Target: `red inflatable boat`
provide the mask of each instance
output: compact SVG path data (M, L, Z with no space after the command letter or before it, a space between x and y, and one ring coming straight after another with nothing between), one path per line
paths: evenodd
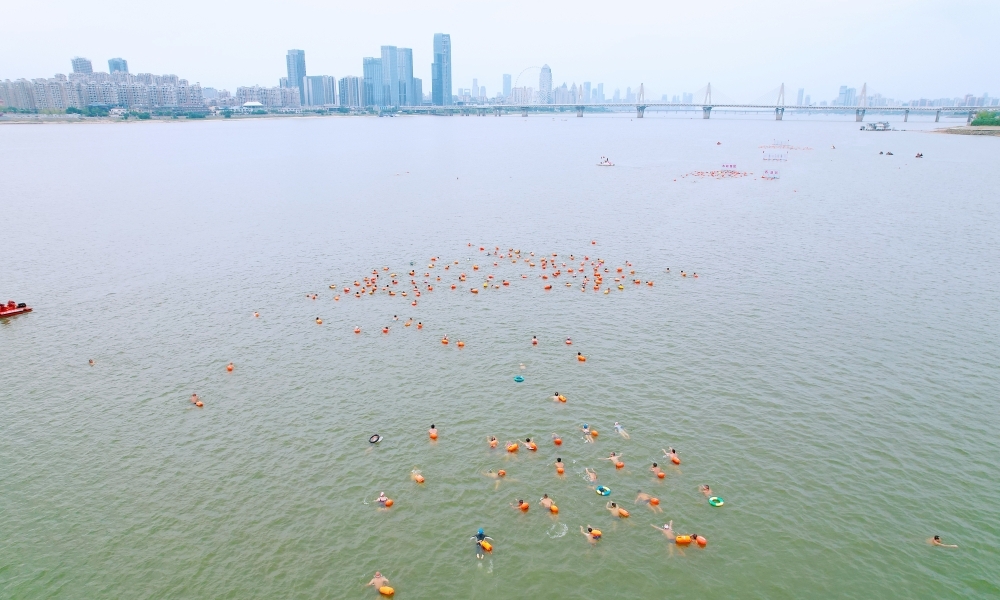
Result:
M0 318L12 316L24 313L31 312L33 309L29 307L24 303L16 304L12 299L5 305L0 305Z

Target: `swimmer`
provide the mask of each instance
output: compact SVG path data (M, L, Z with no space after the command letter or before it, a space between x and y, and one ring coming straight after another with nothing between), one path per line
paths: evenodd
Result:
M677 452L674 448L670 448L668 453L668 451L664 449L661 449L665 457L670 458L675 464L679 464L679 458ZM673 459L677 459L676 461Z
M92 359L89 360L89 365L92 366L94 366L96 364L94 360Z
M423 325L422 326L422 322L418 322L417 327L417 329L422 329Z
M593 483L598 481L598 477L594 470L589 468L585 468L584 472L589 481Z
M533 336L532 339L532 345L537 345L538 343L538 341L536 336Z
M560 396L558 392L554 392L553 397L552 395L551 399L556 402L560 401Z
M615 452L611 452L609 457L606 457L602 459L604 460L608 460L614 463L622 462L620 457L623 457L623 454L616 454Z
M606 509L614 516L621 518L625 518L628 513L627 511L623 511L615 502L608 502L606 505Z
M417 469L411 470L410 479L419 483L423 483L425 479L422 475L421 471Z
M572 341L571 338L566 338L565 344L568 345L572 345Z
M494 436L489 436L488 441L490 448L496 448L498 444L498 439Z
M702 484L699 489L706 497L708 497L712 495L712 491L709 485L707 484Z
M198 407L203 407L203 403L202 402L196 393L193 393L190 400L192 404L193 404Z
M619 433L622 437L626 439L630 439L629 435L620 424L617 420L614 424L614 430Z
M530 438L526 438L525 442L523 442L523 444L528 450L533 451L537 451L537 444L533 443Z
M672 527L672 520L668 523L666 523L661 526L655 525L650 525L658 530L662 531L667 538L672 541L676 538L675 532Z
M560 470L565 468L565 462L564 464L561 458L562 457L557 457L557 459L555 463L554 463L557 470Z
M365 586L366 587L374 586L377 589L389 585L389 580L380 573L377 570L374 576Z
M393 321L398 321L398 316L396 315L393 316Z
M657 465L659 464L653 461L650 471L654 473L657 477L662 479L666 477L666 474L661 470L663 469Z
M523 499L519 499L514 503L510 503L510 506L513 508L523 512L527 512L528 506Z
M378 504L382 507L380 508L386 508L386 503L389 499L388 498L385 494L384 492L380 492L380 494L378 498L377 499Z
M637 496L635 502L637 504L646 504L654 512L662 512L662 510L659 506L659 500L648 494L638 490Z
M409 318L404 324L405 327L410 327L412 324L412 318Z
M255 318L259 317L259 313L255 311L253 314L253 315Z
M543 494L543 496L539 501L542 507L546 510L550 510L553 505L553 501L547 494Z
M438 434L437 430L434 424L432 424L428 432L431 439L436 439Z
M587 537L588 541L593 544L597 542L600 539L601 535L588 525L585 530L582 525L580 528L581 533Z
M486 535L481 527L474 537L473 535L471 539L475 541L477 558L481 560L484 558L486 551L482 544L487 541L493 541L493 538Z
M584 435L585 443L593 443L593 437L590 429L588 424L584 423L581 429Z
M959 548L955 545L944 544L941 539L939 535L935 535L927 541L932 545L947 548Z

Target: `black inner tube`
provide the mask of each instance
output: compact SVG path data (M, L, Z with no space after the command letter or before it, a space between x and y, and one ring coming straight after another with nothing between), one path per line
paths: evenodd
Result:
M374 434L369 438L369 442L373 444L380 442L382 438L379 434Z

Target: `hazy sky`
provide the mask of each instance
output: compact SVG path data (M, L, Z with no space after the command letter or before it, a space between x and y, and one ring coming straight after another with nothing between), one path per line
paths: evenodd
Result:
M233 90L239 85L276 85L285 72L285 52L291 48L304 49L309 75L360 75L363 56L378 56L380 44L412 47L415 73L429 93L433 33L442 31L453 36L453 87L470 87L475 76L491 96L500 89L503 73L519 74L523 69L547 63L552 67L554 83L603 82L609 98L616 87L646 85L648 99L698 90L710 81L717 95L745 101L761 98L784 82L791 101L801 86L815 101L834 98L841 83L901 99L951 97L967 93L1000 95L1000 33L1000 0L713 0L623 2L584 0L562 1L447 2L439 0L318 1L306 0L220 2L181 0L157 4L118 0L5 0L0 6L0 79L44 77L70 72L70 58L77 55L92 59L95 69L106 71L108 57L126 57L131 72L172 73L204 85ZM520 83L538 87L537 70L525 73Z

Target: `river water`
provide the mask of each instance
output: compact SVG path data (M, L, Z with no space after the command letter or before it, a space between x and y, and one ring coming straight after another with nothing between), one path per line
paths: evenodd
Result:
M381 569L402 598L602 597L611 598L967 598L1000 596L1000 400L1000 228L998 139L933 134L930 123L894 123L908 131L864 132L843 117L809 120L714 116L710 121L653 114L642 120L627 117L348 118L3 127L2 295L34 306L34 313L0 321L0 598L373 598L363 584ZM373 271L397 274L396 296L342 293ZM707 548L678 548L650 526L669 520L679 532L705 535ZM539 440L538 452L489 450L488 437ZM672 445L684 461L660 481L647 470ZM470 538L480 526L495 540L495 552L477 561ZM610 270L599 293L580 285L599 257ZM683 175L733 164L748 177L724 179ZM633 502L639 489L661 498L662 515ZM555 253L560 275L543 281L540 258ZM582 474L593 468L612 497L595 495ZM630 519L614 520L604 506L610 498L631 509ZM697 487L707 482L726 504L713 509ZM592 547L579 531L589 523L605 535ZM556 499L557 517L536 505L543 492ZM585 421L601 433L590 445L579 430ZM959 549L933 548L926 541L935 533ZM382 490L396 503L385 512L373 503ZM534 505L526 515L508 506L521 497ZM508 476L498 485L483 472L502 468ZM624 452L624 470L600 459ZM537 263L510 263L508 248ZM512 285L482 288L489 274ZM613 169L594 166L602 154L616 161ZM561 478L552 467L557 456L569 465ZM617 420L630 432L628 441L611 430ZM616 266L628 279L618 291Z

